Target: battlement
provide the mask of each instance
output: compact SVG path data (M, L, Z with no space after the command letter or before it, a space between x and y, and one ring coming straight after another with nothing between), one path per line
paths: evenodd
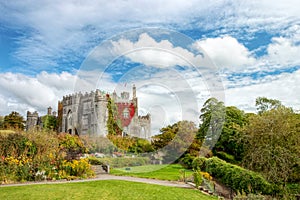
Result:
M27 118L30 117L38 117L39 116L37 112L37 111L32 112L28 111L27 112Z

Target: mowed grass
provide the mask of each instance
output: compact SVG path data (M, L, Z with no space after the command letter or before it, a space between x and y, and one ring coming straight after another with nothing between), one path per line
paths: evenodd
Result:
M218 198L204 195L199 191L191 189L179 188L133 182L114 180L105 180L101 181L97 181L74 183L55 184L33 185L20 186L0 187L0 200L17 200L54 199L59 200L72 199L78 200L82 199L117 200L154 200L161 199L159 200L179 199L177 200L190 199L213 200Z
M127 168L120 168L112 169L110 173L115 175L130 176L136 177L147 178L163 180L177 181L183 178L183 173L179 172L183 170L185 171L185 177L189 177L192 175L192 171L184 169L181 165L177 164L172 164L170 165L149 165L132 167L125 169Z

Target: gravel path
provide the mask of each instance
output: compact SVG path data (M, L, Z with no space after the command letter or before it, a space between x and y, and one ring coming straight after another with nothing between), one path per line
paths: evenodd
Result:
M152 179L143 178L124 176L118 176L106 174L102 174L104 175L99 175L95 178L78 180L73 180L69 181L65 180L49 181L35 182L28 182L24 183L8 184L0 185L0 187L19 186L30 185L49 184L56 184L67 183L86 182L92 181L107 180L120 180L138 182L152 184L167 186L185 188L193 188L193 187L189 185L182 182L172 181L168 181Z

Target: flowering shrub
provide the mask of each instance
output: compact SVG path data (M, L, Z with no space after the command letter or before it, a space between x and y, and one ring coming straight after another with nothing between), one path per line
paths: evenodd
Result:
M82 177L85 178L94 176L94 172L91 170L91 166L88 161L88 159L79 159L81 160L76 160L68 161L64 160L62 165L62 169L60 169L64 172L66 172L66 175L74 176L78 177Z
M93 172L90 167L90 165L86 159L80 160L72 160L68 155L70 152L75 153L83 151L86 151L86 149L78 136L66 135L58 135L53 132L43 132L33 131L28 133L20 133L0 134L0 184L23 181L38 181L48 179L52 180L66 178L73 176L73 178L81 177L83 178L93 176Z
M212 177L209 173L205 172L200 172L203 178L204 178L209 181L213 180L212 179Z

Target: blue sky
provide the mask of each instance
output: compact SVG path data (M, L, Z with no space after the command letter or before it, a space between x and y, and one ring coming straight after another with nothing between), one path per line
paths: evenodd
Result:
M26 110L36 110L44 114L49 104L56 109L57 101L64 95L80 90L99 88L107 91L129 89L124 87L124 82L137 85L141 104L140 113L152 112L158 121L163 120L165 124L171 123L186 115L190 119L197 118L199 108L208 97L213 96L209 85L203 75L207 72L201 68L200 75L181 61L185 59L194 59L197 53L204 51L217 68L215 71L222 82L223 88L221 92L226 105L233 105L250 112L255 111L255 98L262 96L281 100L285 105L300 110L300 25L299 2L295 0L279 1L264 0L244 1L227 1L223 0L211 1L198 0L184 1L83 1L73 0L62 1L54 0L34 1L0 1L0 115L5 115L15 110L25 116ZM106 66L95 65L92 69L87 69L85 65L97 54L97 50L109 41L112 45L110 51L121 57L115 57L112 63ZM186 108L191 115L179 110L184 103L177 102L181 93L196 101L198 106ZM130 52L128 48L150 47L155 49L138 52ZM154 112L164 112L164 119L155 116ZM182 60L171 56L165 52L177 53ZM108 58L103 50L99 58ZM148 32L143 30L151 27L156 29ZM118 55L122 51L128 51L126 55ZM191 90L181 86L186 83ZM175 81L182 78L182 83ZM187 38L182 40L180 34ZM169 103L177 101L174 105ZM158 53L157 49L163 50Z

